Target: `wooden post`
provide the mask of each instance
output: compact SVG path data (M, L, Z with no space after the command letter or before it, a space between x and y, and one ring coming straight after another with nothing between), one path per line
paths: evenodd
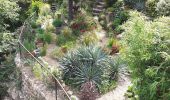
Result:
M56 95L55 93L56 96L56 100L57 100L58 90L58 84L56 80L54 78L55 90Z

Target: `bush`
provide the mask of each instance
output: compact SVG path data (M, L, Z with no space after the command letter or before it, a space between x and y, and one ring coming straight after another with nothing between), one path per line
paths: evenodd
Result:
M56 48L52 51L50 55L51 55L52 58L57 59L58 59L64 56L64 53L61 46L60 48Z
M60 19L55 19L52 24L53 24L53 26L57 27L61 27L63 23Z
M98 39L95 33L89 32L91 33L86 33L86 34L82 36L80 40L83 45L87 45L87 46L95 43L95 41L96 43Z
M145 19L147 18L138 13L131 12L131 14L135 17L131 17L128 22L126 22L123 26L124 30L125 28L124 37L122 43L125 48L123 52L124 58L127 61L128 65L132 72L133 84L133 89L135 94L139 95L139 99L142 100L155 100L159 99L164 100L168 100L170 97L170 91L168 90L170 87L169 83L170 75L169 71L170 57L170 48L168 40L170 39L170 34L169 36L170 28L169 30L170 25L168 23L170 22L170 18L166 17L160 18L152 22Z
M109 7L113 5L113 4L117 2L117 0L105 0L106 5Z
M149 16L154 18L158 16L158 11L156 10L156 6L159 0L148 0L146 3L146 14Z
M41 56L45 56L47 52L47 48L48 44L46 44L41 48L40 53Z
M24 40L23 43L27 50L29 50L31 53L34 49L35 51L35 45L34 41Z
M66 37L62 34L58 34L60 35L57 35L56 42L56 44L60 46L66 44L68 42L77 40L75 39L77 38L73 35L69 36L70 37Z
M70 37L72 35L72 31L71 28L67 27L64 27L62 31L60 32L66 37Z
M102 50L100 47L94 46L82 46L84 47L79 47L78 49L67 53L60 61L60 63L64 69L63 70L64 74L63 75L63 79L65 82L67 84L78 87L79 89L84 83L89 82L94 82L94 83L98 88L102 83L102 81L111 79L112 72L113 73L116 75L118 69L114 65L113 59L103 51ZM113 68L115 68L114 70L110 70Z
M158 11L160 15L169 16L170 14L170 0L160 0L157 4L156 10Z
M78 35L82 34L83 33L88 31L92 31L93 29L97 28L97 24L95 23L94 19L85 12L82 12L78 14L74 17L76 18L71 22L71 25L70 25L73 31L73 34Z
M48 4L42 4L44 5L40 7L39 10L39 12L40 10L39 15L47 16L46 15L50 14L51 10L50 5Z
M44 36L44 41L48 43L48 44L51 43L52 39L52 35L51 34L53 33L45 33Z
M126 5L127 5L132 8L134 8L138 10L144 10L145 8L145 4L146 0L123 0L125 4Z
M31 13L36 12L38 16L41 6L42 7L44 3L40 1L33 1L32 0L31 5L29 9L30 14Z

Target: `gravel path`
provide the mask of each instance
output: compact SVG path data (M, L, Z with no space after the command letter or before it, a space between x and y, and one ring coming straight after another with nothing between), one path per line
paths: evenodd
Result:
M56 44L49 44L47 48L47 52L46 56L42 57L50 66L58 67L59 65L56 59L51 58L50 55L53 50L57 47Z
M102 96L98 99L96 100L126 100L126 99L124 95L126 92L128 88L129 85L130 87L131 83L130 78L128 76L124 75L120 77L119 77L118 81L118 85L115 89L110 92L105 94L105 95Z
M99 98L96 100L126 100L125 96L124 95L126 92L128 88L129 85L130 87L131 83L130 78L127 74L126 76L124 72L123 74L120 74L118 79L118 83L117 87L113 90L103 95ZM103 47L106 45L108 39L105 34L107 32L103 31L99 31L101 32L96 32L97 37L98 35L99 41L100 39L99 45Z

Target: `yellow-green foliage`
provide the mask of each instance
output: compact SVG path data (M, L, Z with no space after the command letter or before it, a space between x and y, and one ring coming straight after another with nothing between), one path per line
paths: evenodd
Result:
M56 59L60 58L64 55L64 51L63 53L61 46L60 48L55 48L50 55L51 55L51 57Z
M98 39L95 33L93 32L86 32L81 38L80 40L82 44L86 45L95 44L93 43L97 42Z
M47 52L47 50L48 44L45 44L41 49L40 55L43 56L45 56Z
M37 77L39 79L43 79L42 72L43 74L43 71L41 65L39 63L35 63L33 67L33 72L36 78Z
M127 63L129 67L132 72L133 86L134 92L138 95L140 100L169 100L170 98L170 90L169 92L170 87L169 83L170 77L169 69L170 61L170 45L168 41L170 40L170 17L162 17L153 21L150 21L144 16L140 13L136 12L130 12L131 16L133 16L122 26L125 30L124 35L122 41L122 45L126 48L122 52L123 56L122 56Z
M66 37L70 37L72 35L72 31L71 28L70 28L67 26L66 26L62 29L61 33Z

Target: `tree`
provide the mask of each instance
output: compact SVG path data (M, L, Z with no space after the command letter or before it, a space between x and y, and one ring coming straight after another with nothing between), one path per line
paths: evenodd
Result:
M16 2L15 1L7 0L0 0L0 12L1 10L0 17L0 32L4 32L2 31L6 30L7 27L9 27L9 23L12 22L16 22L14 21L18 20L18 18L19 14L17 13L20 9Z

